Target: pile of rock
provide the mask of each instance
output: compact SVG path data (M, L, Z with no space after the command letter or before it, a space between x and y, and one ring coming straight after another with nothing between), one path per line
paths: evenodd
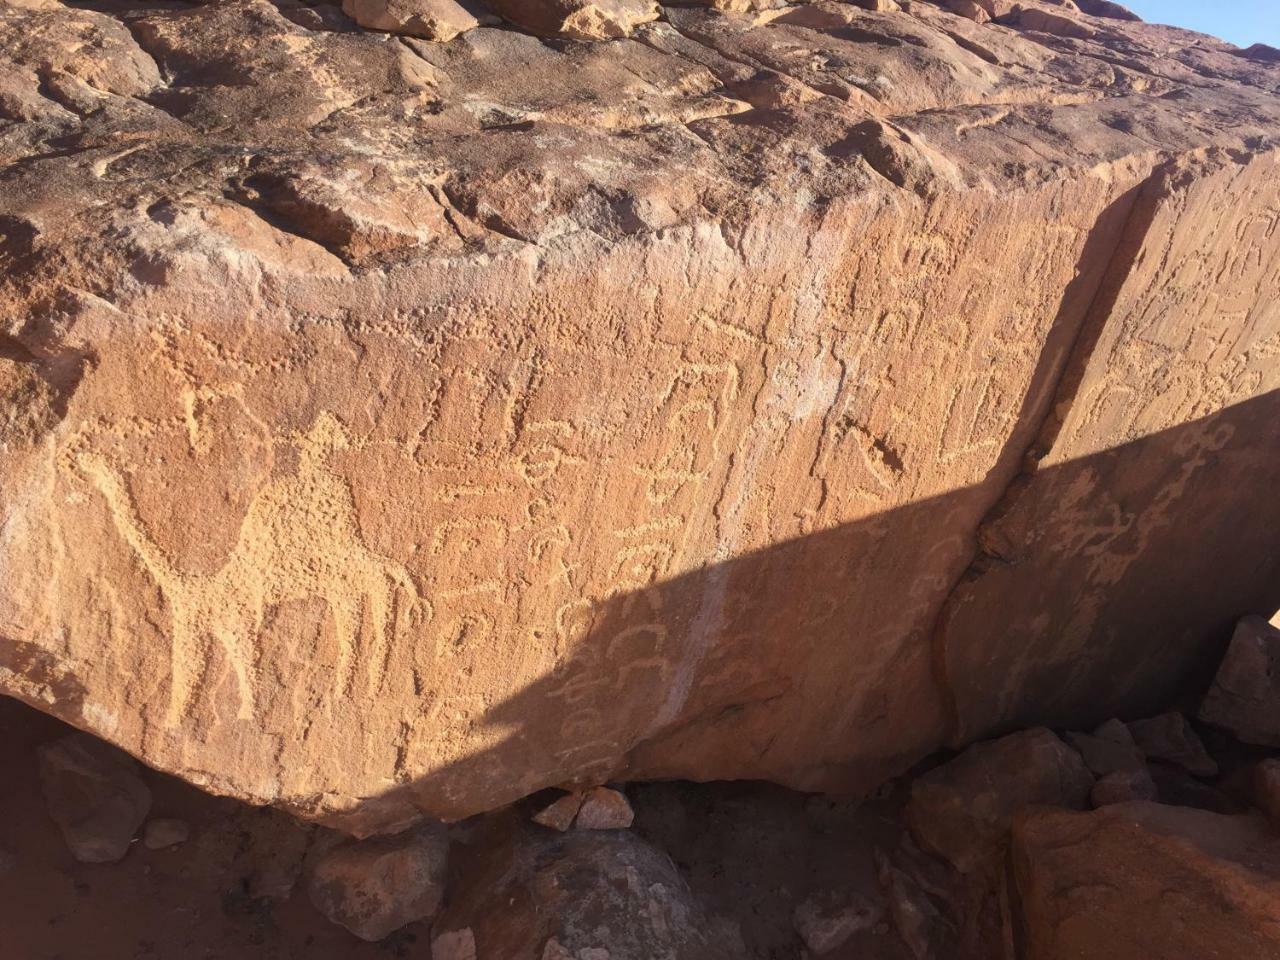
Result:
M1215 680L1193 720L1177 710L1127 722L1112 718L1088 731L1024 730L981 743L880 793L876 814L888 826L868 838L868 871L848 859L845 875L789 890L781 865L767 864L792 944L809 957L993 958L1010 954L1034 960L1100 955L1119 960L1221 955L1248 959L1280 956L1280 757L1271 755L1280 741L1280 630L1253 616L1240 622ZM692 836L712 828L707 810L661 786L639 787L640 808L617 786L599 785L540 793L519 804L454 825L425 821L398 833L359 840L323 828L303 827L278 812L249 810L200 842L233 848L228 874L242 878L247 896L283 900L301 883L317 910L361 939L375 942L416 921L430 923L432 960L711 960L776 955L776 947L746 939L742 919L759 912L756 905L724 910L734 893L691 881ZM151 792L137 763L115 748L78 732L40 747L38 763L49 810L77 860L118 861L138 838L153 850L177 845L191 836L185 821L150 816ZM819 834L848 823L858 805L815 796L802 803L804 830ZM746 793L754 818L768 824L769 795Z

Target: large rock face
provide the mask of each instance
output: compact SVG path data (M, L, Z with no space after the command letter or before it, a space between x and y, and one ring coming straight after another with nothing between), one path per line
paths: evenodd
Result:
M211 789L274 804L363 833L396 827L421 813L459 818L553 784L658 776L765 778L805 788L864 790L934 749L1014 725L1137 715L1216 654L1240 613L1277 607L1277 412L1280 258L1280 68L1198 34L1069 12L981 24L922 1L885 13L827 1L739 14L675 7L613 19L572 4L576 35L631 33L604 43L543 41L505 27L477 27L442 45L359 29L336 8L245 0L167 7L107 2L86 8L0 3L0 388L0 687Z

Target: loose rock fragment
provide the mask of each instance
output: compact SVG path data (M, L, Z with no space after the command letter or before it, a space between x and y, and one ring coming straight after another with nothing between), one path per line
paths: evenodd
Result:
M156 850L174 846L185 842L190 837L190 827L185 820L170 818L157 818L147 822L143 834L143 843L149 849Z
M573 791L558 798L534 814L532 818L534 822L561 832L566 832L572 826L585 798L581 792Z
M963 872L971 872L990 865L1004 847L1013 813L1031 804L1048 804L1084 810L1094 781L1078 753L1047 729L1037 728L972 746L951 761L915 780L904 816L922 847L943 856Z
M430 823L393 836L345 842L323 855L314 866L307 886L312 903L329 919L345 927L360 938L371 941L379 940L406 924L433 916L439 908L443 895L448 853L448 836L442 824Z
M618 791L607 787L596 787L587 792L582 801L575 823L576 828L582 830L616 830L629 828L634 820L634 812L625 795Z
M477 960L477 950L474 934L468 926L458 930L445 931L433 937L431 945L431 960Z
M555 833L537 829L513 813L496 815L483 821L469 841L455 849L454 882L450 887L449 902L434 923L435 937L470 929L480 960L500 957L515 960L604 960L655 960L737 960L745 954L740 941L696 900L668 857L629 831Z
M479 20L456 0L343 0L342 10L363 27L440 42L451 40L461 33L479 26Z
M856 933L872 928L883 916L884 906L854 892L829 893L811 896L796 908L794 919L795 928L811 952L819 956L835 950Z
M1077 733L1067 733L1067 739L1081 754L1090 771L1098 777L1118 772L1130 772L1145 769L1145 755L1136 743L1126 727L1117 721L1112 721L1115 725L1101 728L1092 735Z
M1101 776L1092 787L1090 794L1090 802L1095 807L1138 800L1155 801L1159 795L1157 786L1147 769L1143 767L1138 769L1119 769Z
M1201 741L1182 714L1175 711L1147 719L1133 722L1128 725L1135 742L1147 758L1176 764L1196 776L1209 777L1218 774L1218 766L1208 753Z
M1280 746L1280 630L1259 616L1248 616L1237 624L1226 654L1199 711L1202 720L1228 730L1241 741L1268 746Z
M978 23L986 23L992 18L991 13L975 0L949 0L946 7L950 11Z
M39 766L42 786L50 814L58 825L69 848L77 860L94 863L111 862L123 858L150 808L151 792L137 774L139 767L127 754L87 734L76 733L39 747Z
M604 40L628 37L636 26L658 19L660 9L654 0L489 0L489 5L505 19L536 34L549 37L562 36L582 40Z

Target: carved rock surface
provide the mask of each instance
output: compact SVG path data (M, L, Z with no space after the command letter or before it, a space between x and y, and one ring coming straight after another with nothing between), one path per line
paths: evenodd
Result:
M1117 960L1180 960L1187 957L1267 958L1280 952L1280 925L1274 907L1280 892L1280 836L1258 816L1228 816L1197 810L1144 803L1117 804L1087 814L1048 810L1025 813L1014 822L1013 867L1021 939L1018 955L1034 960L1103 956Z
M584 16L576 34L632 35L595 44L480 26L441 44L361 29L332 8L267 3L136 4L106 0L85 6L0 5L0 688L205 787L366 834L400 829L420 815L459 819L554 785L672 777L768 779L804 789L868 790L937 748L1044 722L1081 731L1112 715L1143 716L1208 667L1239 612L1278 606L1276 436L1280 172L1279 68L1198 34L1023 2L1089 28L1087 37L1027 28L1000 11L983 25L931 4L809 4L726 15L701 7L573 6L618 14Z

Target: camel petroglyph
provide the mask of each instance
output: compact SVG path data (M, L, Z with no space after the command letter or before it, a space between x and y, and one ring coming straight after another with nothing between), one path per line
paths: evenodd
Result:
M347 482L330 468L330 456L351 442L341 422L322 413L306 433L295 437L299 463L294 475L270 480L255 493L226 562L212 574L184 572L155 543L141 521L123 476L99 454L84 451L71 457L76 469L96 486L105 499L116 527L161 589L172 619L172 672L169 709L171 720L178 720L189 709L209 667L214 643L220 644L234 672L240 698L238 719L253 718L259 654L258 641L265 616L273 605L316 597L326 602L338 645L335 690L348 696L354 689L357 653L364 654L369 691L381 685L390 653L390 641L413 623L422 604L413 579L403 566L369 549L359 532L353 496Z

